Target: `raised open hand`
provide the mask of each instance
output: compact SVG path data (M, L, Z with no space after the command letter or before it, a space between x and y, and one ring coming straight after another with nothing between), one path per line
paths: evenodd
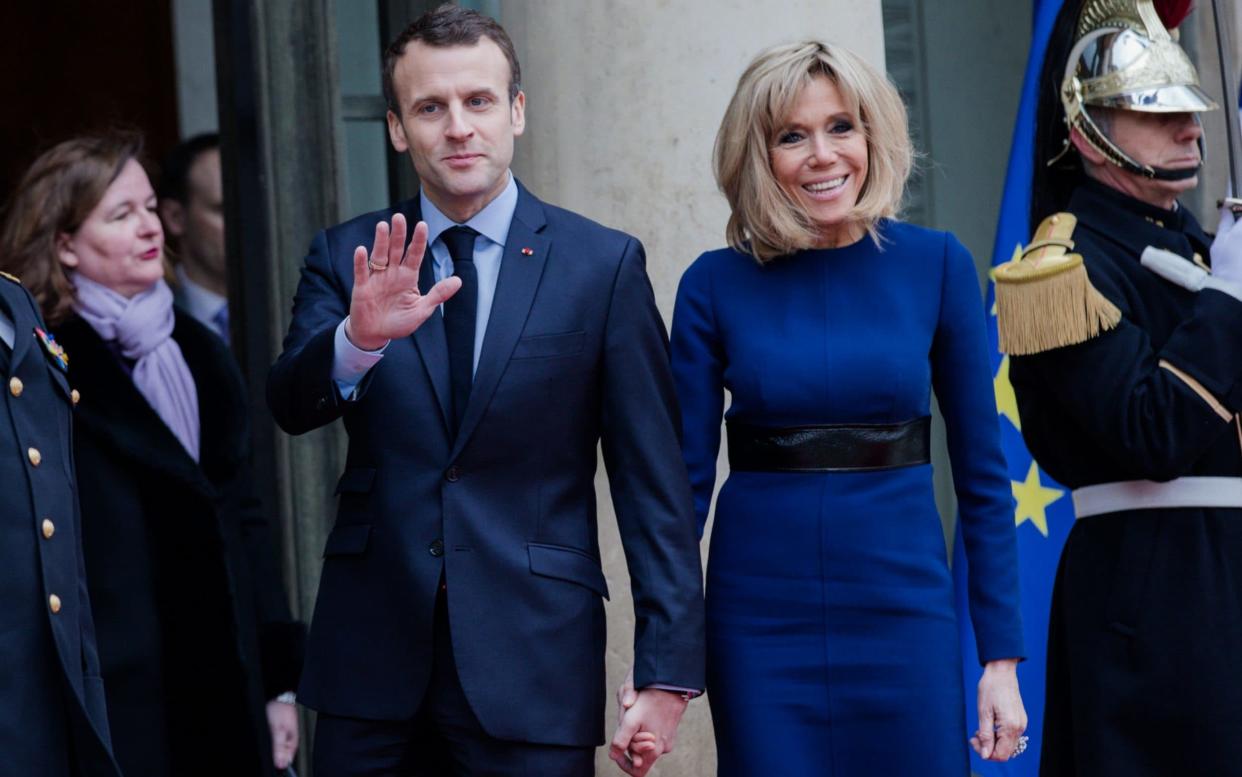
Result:
M425 295L419 292L418 284L420 267L427 247L427 226L423 221L416 224L408 249L404 246L407 227L404 215L395 214L391 225L382 221L376 225L374 243L369 255L364 246L358 246L354 253L354 283L346 332L348 339L360 349L372 351L383 347L388 341L409 336L433 314L438 306L451 297L462 285L458 277L448 277L435 284Z

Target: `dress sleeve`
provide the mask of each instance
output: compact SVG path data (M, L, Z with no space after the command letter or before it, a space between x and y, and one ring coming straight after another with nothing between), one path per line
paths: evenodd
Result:
M671 335L671 353L674 381L682 418L682 451L692 486L699 537L703 533L709 514L715 482L724 401L723 390L724 356L715 314L708 263L701 256L683 275L677 292Z
M986 314L979 293L978 280L970 254L952 235L946 235L940 313L931 352L933 385L946 425L950 458L968 569L969 603L980 661L1024 657L1013 499L1005 459L1000 446L1000 432L986 337Z

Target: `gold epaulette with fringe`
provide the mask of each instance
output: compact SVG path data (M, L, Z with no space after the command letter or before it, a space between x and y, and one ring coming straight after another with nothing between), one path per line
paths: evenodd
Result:
M1000 351L1012 355L1029 355L1083 342L1115 327L1122 318L1119 309L1091 285L1081 256L1073 253L1074 243L1071 238L1077 223L1076 217L1069 213L1059 213L1044 219L1021 257L998 266L994 273Z
M19 278L9 273L0 270L0 276L20 285L22 284Z

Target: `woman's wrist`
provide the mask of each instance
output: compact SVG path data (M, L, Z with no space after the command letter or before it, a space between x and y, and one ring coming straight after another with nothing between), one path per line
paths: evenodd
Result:
M1016 673L1016 668L1021 659L1016 658L1008 658L1004 659L995 659L985 663L984 668L984 672L997 673L1001 672L1008 673Z

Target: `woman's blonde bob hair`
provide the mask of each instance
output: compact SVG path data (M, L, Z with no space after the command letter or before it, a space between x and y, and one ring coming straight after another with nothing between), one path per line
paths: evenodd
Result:
M777 182L771 168L770 152L804 87L815 77L828 77L859 121L867 143L868 170L852 215L878 243L878 220L897 216L915 155L909 137L906 111L898 92L885 76L856 55L841 47L813 41L774 46L760 53L743 73L725 114L714 145L715 177L732 210L725 233L730 246L763 262L816 245L818 230L803 207Z

